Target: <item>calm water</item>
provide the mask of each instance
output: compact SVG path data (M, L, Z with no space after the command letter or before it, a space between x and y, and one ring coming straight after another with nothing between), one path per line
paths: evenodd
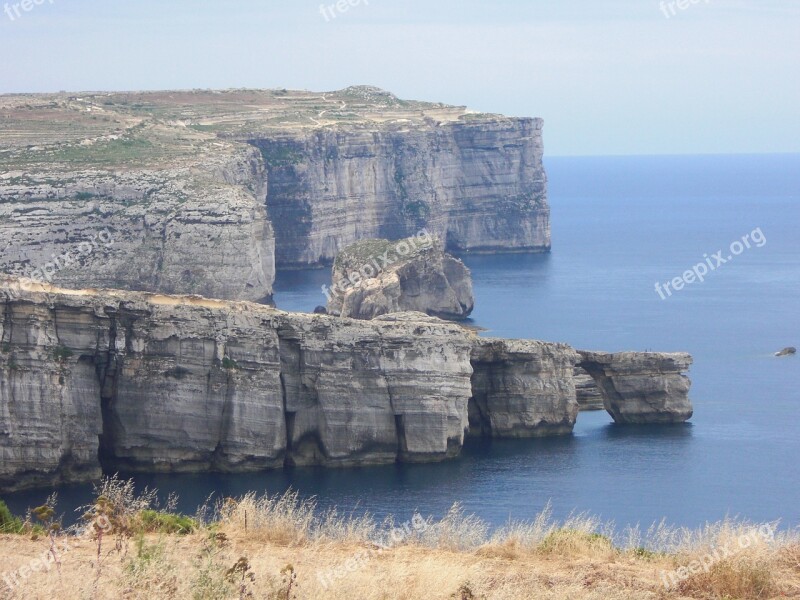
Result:
M241 476L138 477L138 482L181 494L184 510L193 511L212 491L235 496L250 490L278 492L292 486L308 496L317 495L320 505L408 518L414 509L438 516L456 501L494 524L534 517L550 499L559 517L577 509L622 523L649 524L663 518L675 524L694 525L735 515L760 520L781 518L786 526L800 525L800 368L800 357L777 359L771 354L788 345L800 346L800 155L739 157L580 158L549 159L554 253L546 256L466 256L473 273L477 302L473 321L489 330L486 335L565 341L584 349L690 351L695 357L692 394L696 412L691 424L677 427L623 428L614 426L606 413L582 414L572 438L484 443L468 446L460 460L437 465L397 466L339 471L314 469ZM761 248L753 247L709 275L705 284L694 284L663 301L654 290L655 283L669 281L719 249L728 257L730 244L759 227L768 242ZM330 279L327 271L281 274L275 299L281 309L309 311L325 301L319 287ZM88 499L85 485L61 489L62 510ZM46 491L11 496L9 504L16 510L41 501Z

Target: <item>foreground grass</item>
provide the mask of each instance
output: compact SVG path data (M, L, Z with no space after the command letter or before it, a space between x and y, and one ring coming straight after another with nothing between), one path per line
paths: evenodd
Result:
M153 510L154 495L135 496L131 483L108 479L98 490L97 502L86 508L82 526L63 533L46 509L36 531L0 537L0 598L17 599L85 598L198 599L258 598L271 599L530 599L636 599L657 598L748 599L800 597L800 540L791 532L776 533L773 526L725 522L694 531L657 526L645 532L630 529L614 537L609 528L584 514L557 524L546 511L533 522L513 524L496 531L456 507L440 522L415 516L403 523L322 513L290 492L283 496L228 499L190 518Z

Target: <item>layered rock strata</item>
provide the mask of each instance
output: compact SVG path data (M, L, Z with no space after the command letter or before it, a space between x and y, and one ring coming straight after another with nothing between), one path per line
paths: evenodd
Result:
M568 345L523 340L479 339L473 345L471 358L474 371L472 378L472 396L469 406L470 431L475 435L503 438L537 437L572 433L579 409L573 373L579 355Z
M693 361L689 353L613 353L579 351L581 357L580 365L595 381L602 395L605 408L618 424L638 424L683 423L693 416L693 407L688 395L691 385L690 379L685 375Z
M473 113L464 107L401 100L381 89L359 87L328 93L247 90L100 94L6 95L0 99L0 271L68 287L102 286L163 293L187 293L227 299L261 301L270 299L276 266L287 268L329 264L344 247L364 238L403 239L426 227L457 251L547 251L550 247L550 228L542 145L542 121Z
M575 367L574 374L574 378L576 390L577 400L581 411L597 411L604 410L603 394L598 387L597 382L582 367Z
M598 382L611 414L622 423L678 421L691 415L687 379L681 373L691 362L687 355L577 353L567 345L528 341L482 339L463 327L419 313L400 313L363 321L328 316L286 313L263 305L212 300L196 296L171 296L109 290L68 290L14 278L0 278L0 490L91 479L104 470L163 471L254 471L291 465L345 466L443 460L458 455L467 434L497 437L528 437L570 433L578 410L573 372L578 361Z
M255 471L289 464L342 466L440 460L458 455L464 440L471 387L471 333L461 327L421 314L408 313L368 322L322 316L284 313L261 305L115 291L69 291L24 281L5 279L0 287L0 489L79 479L99 474L100 462L109 469L156 471Z
M467 318L475 307L470 270L461 261L442 251L440 241L424 232L417 236L396 242L385 240L365 240L351 245L338 255L333 267L331 288L326 290L329 299L327 309L329 314L360 319L371 319L381 315L402 312L421 312L444 319L459 320Z
M402 239L425 228L445 241L447 250L458 252L526 251L549 252L551 241L545 170L543 166L542 121L538 119L516 119L490 116L465 119L459 122L387 123L380 127L338 128L248 140L262 150L267 164L270 187L267 204L277 238L277 265L288 268L331 263L339 252L356 241L369 238Z
M139 128L122 139L95 140L91 146L78 144L18 154L14 159L0 153L0 271L68 287L94 286L261 301L271 299L275 272L275 239L265 206L267 182L263 159L256 149L233 143L212 143L207 136L185 133L195 149L174 148L170 160L158 161L149 140L162 134L158 125ZM118 159L110 164L100 162L105 153ZM129 157L128 148L135 150Z

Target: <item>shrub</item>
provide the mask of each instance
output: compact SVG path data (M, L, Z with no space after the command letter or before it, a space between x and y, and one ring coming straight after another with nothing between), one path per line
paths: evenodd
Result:
M631 550L631 554L636 558L644 560L654 560L660 557L658 553L651 551L646 548L642 547L638 547Z
M225 600L230 599L234 591L234 587L226 577L227 571L221 563L224 559L223 554L229 543L226 535L221 533L211 533L205 538L194 569L195 575L191 584L192 596L193 600Z
M13 515L7 506L4 501L0 500L0 533L7 534L20 534L24 532L24 524L21 519Z
M140 511L139 515L141 532L146 533L177 534L184 535L194 532L197 527L197 523L191 518L183 515L160 512L150 509Z
M54 350L53 354L54 358L57 362L64 363L75 354L71 349L63 346L59 346Z
M242 370L238 363L234 360L226 356L223 358L222 363L223 368L227 370Z
M754 600L771 598L780 592L774 582L772 571L768 562L756 559L748 560L741 558L737 560L726 560L713 565L710 570L693 576L680 584L678 588L681 594L689 596L708 596L716 598L745 598Z
M130 592L140 592L136 594L127 592L126 597L133 598L175 598L178 591L178 571L170 560L164 541L160 540L155 544L151 545L147 543L143 533L135 539L136 554L124 565L124 572Z
M613 551L614 547L610 539L603 534L565 528L556 530L549 534L542 542L539 547L539 551L546 554L566 555L588 553Z

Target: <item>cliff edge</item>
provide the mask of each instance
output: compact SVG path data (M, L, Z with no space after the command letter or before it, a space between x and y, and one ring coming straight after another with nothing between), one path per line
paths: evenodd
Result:
M463 107L403 100L376 88L362 86L326 93L280 90L176 91L172 92L0 95L0 271L66 287L93 286L166 293L188 293L236 300L269 301L276 269L330 264L341 249L365 238L403 239L426 227L453 251L549 251L550 243L549 209L542 157L542 121L475 113Z
M613 417L621 423L679 422L689 417L688 380L680 372L690 364L685 355L579 353L567 345L533 341L483 339L464 327L419 313L398 313L364 321L320 315L286 313L260 304L110 290L69 290L0 275L0 480L0 490L91 479L102 471L256 471L290 465L346 466L444 460L458 455L467 435L513 438L570 434L578 412L574 376L578 362L596 379ZM641 410L657 400L657 411Z

